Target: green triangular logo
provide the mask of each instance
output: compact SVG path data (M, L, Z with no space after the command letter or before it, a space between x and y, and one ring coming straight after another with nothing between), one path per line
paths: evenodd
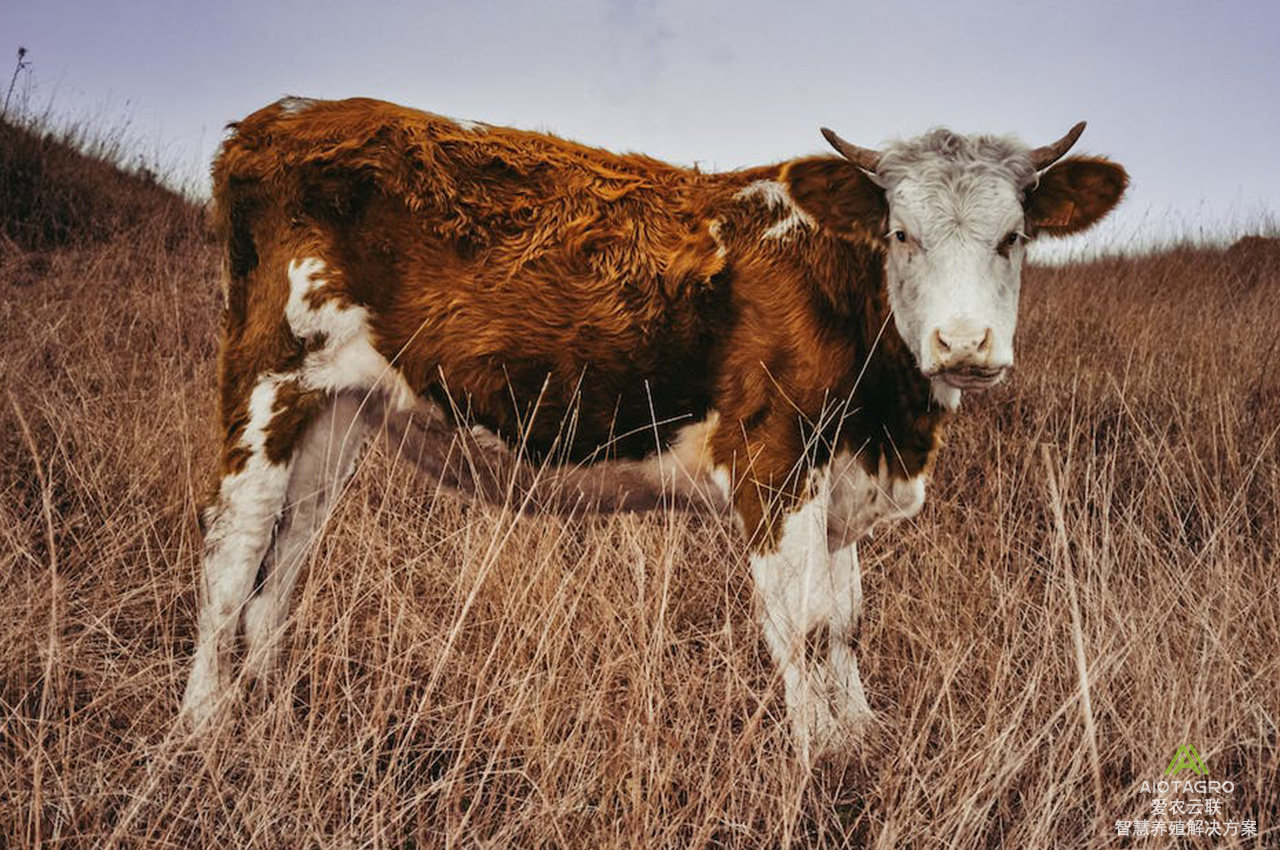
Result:
M1178 748L1164 775L1176 775L1183 770L1188 769L1199 775L1207 776L1207 770L1193 744L1188 744Z

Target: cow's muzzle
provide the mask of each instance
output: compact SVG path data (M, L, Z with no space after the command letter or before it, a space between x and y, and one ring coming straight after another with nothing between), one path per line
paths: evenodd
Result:
M1000 381L1011 365L1010 361L998 351L993 330L969 319L957 318L948 323L945 329L936 329L928 340L923 371L927 377L940 379L957 389L970 390L988 387Z
M956 389L967 390L983 389L999 383L1005 376L1009 370L1009 366L958 366L951 368L926 373L926 377L939 379Z

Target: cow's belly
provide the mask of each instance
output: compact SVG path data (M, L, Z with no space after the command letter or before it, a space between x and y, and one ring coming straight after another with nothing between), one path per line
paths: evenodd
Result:
M443 345L437 353L439 369L410 382L419 394L429 397L463 424L483 426L536 461L577 462L613 459L640 460L671 444L682 429L707 417L711 402L704 368L695 355L682 355L675 340L665 355L644 348L594 353L573 348L567 341L561 351L546 351L545 340L521 346L517 332L507 351L491 354L470 352L465 344Z
M512 483L539 489L538 504L577 509L587 507L603 511L646 510L665 505L720 513L729 507L730 481L728 469L713 465L710 442L719 418L714 412L700 421L680 427L660 451L652 451L640 459L609 458L581 464L540 464L481 424L459 430L437 403L420 399L411 412L390 411L388 432L394 451L446 485L471 492L507 498Z

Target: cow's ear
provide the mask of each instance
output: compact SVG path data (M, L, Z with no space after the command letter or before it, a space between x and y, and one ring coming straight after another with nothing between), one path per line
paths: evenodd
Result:
M1059 162L1041 174L1037 184L1028 189L1024 202L1028 223L1033 232L1053 236L1064 236L1085 230L1101 219L1119 202L1128 184L1128 176L1124 168L1117 164L1101 158L1074 157Z
M874 236L881 235L887 215L887 204L883 190L862 170L846 160L824 157L794 161L788 165L784 177L789 191L795 202L824 228L838 235L848 235L862 231Z

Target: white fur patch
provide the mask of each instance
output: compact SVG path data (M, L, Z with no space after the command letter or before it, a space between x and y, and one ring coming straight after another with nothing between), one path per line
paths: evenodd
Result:
M473 120L450 117L447 118L465 132L480 133L485 133L488 129L488 125L482 122L473 121Z
M831 536L830 543L833 550L855 543L858 539L872 531L877 524L908 518L919 512L925 501L926 478L922 475L906 480L890 475L887 463L882 456L876 475L869 474L853 456L843 452L832 461L828 531Z
M247 407L247 421L239 444L249 452L244 467L238 472L226 476L220 481L218 506L269 505L282 493L288 481L288 464L271 464L265 454L266 432L273 418L278 388L285 378L277 373L268 373L260 377L251 394ZM225 538L232 537L242 530L239 516L226 523L211 523L205 544L215 547ZM273 505L270 510L273 517L276 509ZM256 523L257 517L250 517Z
M308 110L314 106L316 102L310 98L288 96L280 99L277 103L283 114L291 116L297 115Z
M784 239L797 231L811 229L817 226L812 217L795 203L786 186L778 181L770 180L760 180L749 184L734 195L735 200L743 200L755 198L761 200L769 210L782 210L786 212L785 216L774 223L762 233L761 239Z
M708 476L711 483L726 505L730 503L732 495L732 483L730 473L727 467L721 466L717 466L712 468Z
M316 308L311 305L307 296L327 283L325 264L316 257L290 261L289 270L290 292L286 310L286 318L295 336L303 341L323 333L326 341L322 347L308 354L298 375L305 387L330 391L380 389L387 392L392 410L408 410L413 406L416 396L398 371L373 347L366 308L358 306L345 306L332 299L327 299Z
M946 410L953 411L958 409L961 402L962 390L947 383L939 378L933 378L930 382L931 396L934 402Z
M727 249L722 237L722 221L719 219L712 219L708 225L708 230L717 246L717 257L722 260L726 258L727 254Z
M861 607L861 585L856 550L851 545L830 551L829 513L832 481L830 468L811 472L808 490L811 499L787 516L776 551L751 556L751 567L757 593L763 637L783 677L787 709L794 741L803 763L809 763L814 754L842 746L871 714L859 676L856 659L847 641ZM817 655L811 658L806 644L817 629Z
M722 467L715 467L711 455L710 440L719 422L718 412L712 410L704 420L686 426L677 431L668 448L662 452L653 454L638 463L641 475L651 488L654 495L665 494L677 496L693 504L719 512L725 510L729 503L728 472ZM607 462L600 465L606 473L612 464ZM625 465L635 462L621 461Z
M212 715L217 699L226 692L230 646L241 607L250 594L256 570L266 552L271 533L288 487L292 458L280 464L271 463L265 453L266 432L274 416L278 387L288 378L273 372L260 377L248 400L246 424L240 443L249 453L242 469L221 479L217 503L207 512L208 530L205 539L203 601L199 619L199 639L182 706L200 724Z

